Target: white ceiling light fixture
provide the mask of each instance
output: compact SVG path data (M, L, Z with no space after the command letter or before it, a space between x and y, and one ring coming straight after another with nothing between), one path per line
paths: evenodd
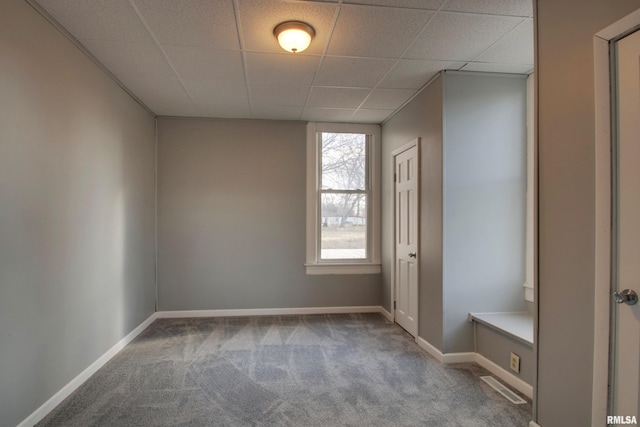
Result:
M315 34L315 30L309 25L303 22L297 21L287 21L277 25L274 29L274 33L281 47L288 52L297 53L304 51L310 44Z

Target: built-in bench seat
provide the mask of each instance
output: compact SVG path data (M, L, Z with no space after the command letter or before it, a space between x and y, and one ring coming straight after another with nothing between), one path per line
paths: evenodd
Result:
M469 313L469 321L476 322L481 324L489 328L497 330L510 337L523 343L533 347L533 336L534 332L533 323L533 314L526 312L502 312L498 313Z
M531 396L535 361L533 349L534 339L534 327L533 314L526 312L502 312L500 313L469 313L468 320L474 324L474 348L477 362L488 370L526 395ZM520 357L520 372L515 372L510 369L511 352Z

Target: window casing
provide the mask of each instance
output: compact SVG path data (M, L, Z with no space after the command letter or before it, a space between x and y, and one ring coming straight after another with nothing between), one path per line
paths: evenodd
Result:
M535 234L534 236L535 220L534 207L536 202L535 199L535 188L534 184L536 179L535 171L534 150L534 95L533 88L534 76L532 73L527 80L527 175L526 210L526 235L525 242L526 246L525 253L525 282L523 286L525 291L525 300L529 302L534 302L534 289L535 249Z
M372 274L381 272L380 250L380 128L376 125L359 125L310 122L307 126L307 225L306 268L307 274Z

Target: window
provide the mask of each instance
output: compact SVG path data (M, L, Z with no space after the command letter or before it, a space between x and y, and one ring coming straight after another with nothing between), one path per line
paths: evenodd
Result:
M380 254L379 145L379 125L369 125L331 124L310 122L307 128L307 253L306 262L307 274L363 274L380 272Z

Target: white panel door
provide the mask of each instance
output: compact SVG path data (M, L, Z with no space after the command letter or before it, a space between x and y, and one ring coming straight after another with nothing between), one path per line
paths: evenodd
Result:
M618 42L618 132L618 169L617 264L613 267L617 269L616 292L621 293L626 290L640 292L640 30ZM640 413L640 304L628 304L633 301L624 301L628 296L618 294L614 296L619 304L614 304L614 316L615 326L612 334L615 341L613 357L614 361L613 378L613 405L608 415L639 417Z
M417 336L418 290L418 199L418 149L417 142L409 148L395 155L395 251L396 255L395 264L395 318L397 323L413 336Z

